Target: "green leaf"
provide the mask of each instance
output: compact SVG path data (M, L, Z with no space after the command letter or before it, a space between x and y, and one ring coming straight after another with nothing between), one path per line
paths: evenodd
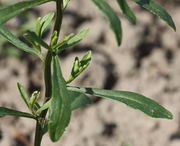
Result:
M81 74L89 65L91 61L91 53L92 55L91 51L88 51L79 62L79 58L77 57L75 58L74 63L72 68L70 77L69 78L66 82L68 84L71 82Z
M43 58L39 50L35 49L33 49L29 47L24 43L17 38L3 26L0 24L0 35L1 35L5 38L11 43L17 47L21 49L26 52L31 53L36 55L42 59L43 59Z
M51 36L50 47L53 49L51 50L55 52L57 51L53 48L57 45L58 39L58 32L56 31L54 31Z
M35 119L37 118L32 115L28 113L22 112L16 110L10 109L4 107L0 107L0 117L3 117L7 115L16 116L30 118Z
M46 103L45 103L37 110L35 114L36 114L36 115L41 113L43 111L49 108L49 107L51 103L51 100L53 99L48 100Z
M63 0L63 8L65 9L67 6L70 0Z
M82 93L77 92L73 91L69 91L68 94L69 92L69 96L71 99L71 110L75 110L85 106L88 104L91 104L92 103L89 97Z
M40 45L49 50L51 50L51 49L47 43L45 42L38 36L37 35L35 32L31 31L27 31L25 35L25 39L26 38L31 41L34 41L32 43L33 45L35 41L38 45Z
M25 1L14 4L0 9L0 24L2 24L6 22L17 15L20 14L28 9L38 5L40 5L47 2L52 1L54 0L33 0L31 1Z
M60 67L57 56L53 56L53 66L52 85L52 100L49 109L49 113L48 130L49 134L52 141L54 142L59 140L69 123L71 114L71 109L70 98L68 95L67 86L66 88L66 83L62 75Z
M75 87L69 86L68 89L69 90L78 92L88 94L95 96L112 99L124 103L129 106L135 109L137 109L152 117L157 118L163 118L172 119L173 117L173 115L166 109L160 105L156 102L142 95L136 93L125 91L106 90L103 89L91 88Z
M78 43L84 38L86 37L89 31L89 29L85 29L81 31L77 34L75 34L71 33L70 35L66 36L62 39L60 43L59 43L55 46L55 50L60 51L70 47Z
M128 19L132 24L136 24L136 17L133 12L128 5L126 1L127 0L117 0L118 3L123 13Z
M89 97L84 94L78 92L72 91L68 91L69 96L71 101L71 109L72 111L78 109L87 105L87 104L91 104L92 103ZM39 114L43 111L49 108L52 99L51 99L48 101L43 105L36 111L36 114Z
M40 106L37 101L38 101L38 100L40 97L40 92L36 91L34 91L31 96L30 98L29 105L30 109L32 113L36 113L33 111L35 111L40 108Z
M158 3L154 2L154 0L132 0L137 3L138 3L138 4L146 9L152 13L156 15L166 22L169 26L171 26L175 31L176 29L176 27L171 17L166 11L165 9L161 7Z
M30 106L29 101L30 103L30 99L24 87L24 86L19 83L17 83L18 88L21 96L24 101L29 109Z
M36 42L35 42L33 37L27 33L26 33L23 35L26 40L31 43L33 47L40 51L41 51L41 46Z
M114 11L109 5L106 1L102 0L92 0L97 7L101 10L108 20L110 24L110 26L114 33L118 44L120 46L122 39L122 33L121 24L120 20Z
M48 13L47 15L43 17L39 17L37 21L36 28L37 33L40 38L42 34L47 28L51 23L53 18L54 18L54 13Z

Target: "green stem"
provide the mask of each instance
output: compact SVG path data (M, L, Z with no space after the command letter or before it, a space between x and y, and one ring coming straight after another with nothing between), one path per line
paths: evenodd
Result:
M40 146L41 144L43 134L42 133L42 129L41 124L37 119L36 127L35 140L34 146Z
M51 78L51 66L52 56L52 52L48 51L46 56L45 63L44 75L45 85L45 99L44 103L48 101L50 99L52 91ZM46 118L47 110L45 110L40 114L39 119L40 120L37 120L36 126L35 139L34 146L40 146L41 144L42 139L43 135L43 130L45 126L46 120ZM63 0L56 0L56 19L54 29L57 33L57 37L59 37L59 35L61 27L63 15Z
M62 22L63 14L64 10L63 12L63 0L56 0L56 12L57 10L56 17L55 26L54 27L54 31L57 31L57 36L59 36L60 31Z
M52 55L50 51L49 50L46 56L45 63L44 77L45 83L45 99L46 97L45 102L50 98L52 90L51 83L51 67Z

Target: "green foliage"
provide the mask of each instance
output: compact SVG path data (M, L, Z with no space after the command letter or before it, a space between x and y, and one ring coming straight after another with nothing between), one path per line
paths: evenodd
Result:
M9 31L8 30L8 29L4 27L4 26L0 24L0 35L1 35L5 38L11 43L17 47L23 50L23 51L37 55L38 57L42 59L42 56L39 50L28 47L26 44L21 41L16 37Z
M9 7L1 8L0 11L0 24L2 24L6 22L17 15L22 13L28 9L29 9L38 5L40 5L47 2L51 1L53 0L34 0L30 1L26 1L17 3L13 5L7 6Z
M39 37L35 32L31 31L27 31L25 35L24 33L24 37L38 50L41 51L40 45L41 46L49 50L51 50L50 46Z
M84 29L86 30L83 30L77 34L71 33L70 35L66 36L64 36L60 42L54 47L55 49L53 50L57 51L61 51L65 49L75 45L81 41L82 39L86 37L89 31L89 29Z
M24 117L29 118L36 119L36 117L28 113L23 112L11 109L6 108L4 107L0 107L0 117L3 117L7 115L16 116L20 117Z
M19 92L21 96L28 108L30 107L29 100L30 102L30 99L28 95L26 90L25 90L24 86L19 83L17 83L17 84L19 91Z
M91 51L88 51L83 57L80 61L78 57L75 58L74 63L72 68L70 77L69 78L66 82L68 84L74 80L76 78L89 66L91 59Z
M135 109L137 109L144 112L146 114L152 117L157 118L163 118L172 119L173 117L171 113L163 107L156 102L142 95L136 93L125 91L106 90L103 89L91 88L75 87L69 86L68 89L69 90L83 93L88 94L95 96L99 96L100 97L112 99L126 104L127 105Z
M85 94L73 91L68 91L70 99L71 99L71 109L72 111L80 108L92 103L90 98L87 96Z
M123 13L128 19L132 24L136 24L136 17L133 12L128 5L126 1L127 0L117 0L118 3Z
M167 24L175 30L176 30L175 24L174 23L171 17L166 11L166 10L161 7L160 5L155 2L153 1L155 0L132 0L134 1L144 8L146 9L150 12L156 15L166 22Z
M70 120L71 112L71 108L70 99L68 95L68 92L66 87L66 83L62 75L58 60L57 55L55 58L53 55L53 66L52 85L52 100L49 109L49 114L48 129L51 140L54 141L54 142L59 140L59 139L62 135L65 129L68 125Z
M73 91L68 91L68 93L71 103L71 111L81 108L87 105L92 103L91 99L87 96L85 94ZM51 99L48 101L43 105L36 111L36 115L40 114L41 112L49 108L52 99Z
M110 26L116 37L116 42L117 40L118 45L120 45L122 40L122 36L121 23L118 16L117 16L115 12L109 5L105 0L92 0L97 7L101 10L106 17L110 24ZM166 11L166 10L161 7L158 3L154 2L154 0L131 0L133 1L140 5L140 6L144 8L150 12L156 15L163 20L171 27L175 30L176 30L175 24L174 23L171 17ZM136 18L133 12L128 5L126 1L127 0L117 0L118 3L121 8L123 13L128 19L128 20L134 24L136 23Z
M54 13L51 13L47 14L47 15L43 17L39 17L36 24L36 31L38 36L41 37L42 33L46 30L51 23L51 22L54 17Z
M71 116L71 112L87 105L91 103L90 99L86 94L114 100L123 103L132 108L137 109L154 118L160 118L173 119L173 114L156 102L142 95L136 93L125 91L120 91L108 90L93 88L78 87L66 86L78 77L89 65L91 61L91 51L88 51L80 60L77 56L74 61L71 73L67 81L65 81L61 71L61 67L59 62L58 53L62 53L62 50L67 49L77 44L87 36L89 29L82 30L77 34L72 33L69 35L63 37L58 43L59 37L59 33L62 21L63 13L69 2L69 0L33 0L29 1L20 2L0 9L0 35L18 48L28 53L34 54L40 58L44 67L45 92L44 103L41 105L38 100L40 97L40 91L34 91L31 96L28 95L25 89L21 84L17 84L21 97L27 106L31 113L27 113L6 108L7 107L0 107L0 117L8 115L31 118L36 120L36 127L35 146L40 146L41 140L43 135L48 132L52 141L55 142L59 140L63 134L70 121ZM6 28L2 25L12 18L24 12L28 9L51 1L55 1L57 7L56 14L55 26L52 32L50 43L45 42L42 38L43 33L51 24L54 17L54 13L50 13L43 17L38 18L35 31L27 30L24 36L32 45L34 47L30 47L25 43L21 41ZM118 45L121 45L122 37L121 23L117 14L109 4L104 0L92 0L94 3L106 17L115 35ZM173 21L170 15L158 4L152 0L133 0L133 1L159 17L175 30L176 29ZM130 22L134 24L136 23L136 18L133 11L125 0L117 0L117 4L119 4L123 14L127 17ZM44 56L42 49L43 49L47 56Z
M115 35L118 45L120 46L122 39L122 33L121 24L120 20L114 11L109 5L106 1L102 0L92 0L97 7L101 10L108 20L111 28L113 31Z

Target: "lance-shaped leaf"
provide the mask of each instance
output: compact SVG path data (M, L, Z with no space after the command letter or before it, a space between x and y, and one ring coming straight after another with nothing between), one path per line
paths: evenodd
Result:
M124 103L129 106L135 109L137 109L152 117L157 118L163 118L172 119L173 117L173 115L166 109L162 106L156 102L142 95L136 93L125 91L106 90L103 89L91 88L75 87L69 86L68 89L69 90L84 93L92 95L111 99Z
M24 87L24 86L19 83L17 83L18 88L21 96L28 108L30 108L30 99Z
M0 24L0 35L1 35L11 43L16 46L16 47L21 49L26 52L34 54L38 56L42 59L43 58L39 50L35 49L33 49L29 47L24 43L17 38L6 28Z
M23 112L11 109L3 107L0 107L0 117L3 117L7 115L13 116L24 117L29 118L36 119L36 117L28 113Z
M14 4L0 9L0 24L2 24L6 22L10 19L23 12L30 8L34 7L35 6L40 5L47 2L52 1L54 0L33 0L31 1L25 1Z
M72 34L69 35L64 37L60 42L61 43L59 43L55 46L55 50L59 51L62 50L63 50L72 46L78 43L84 38L86 37L89 31L89 29L85 29L81 31L77 34L70 33Z
M38 36L41 37L42 33L45 31L52 21L53 17L54 17L54 13L51 13L47 14L47 15L43 17L39 17L36 24L36 31Z
M38 44L39 45L40 45L49 50L51 50L51 49L47 43L45 42L38 36L37 35L35 32L31 31L27 31L24 36L27 40L29 40L36 48Z
M127 0L117 0L118 3L123 13L128 19L132 24L136 24L136 17L133 12L128 5L126 1Z
M138 4L152 13L156 15L166 22L167 24L175 30L176 30L176 27L171 17L166 11L164 8L163 8L157 3L153 0L132 0L137 3L138 3Z
M57 56L53 56L53 66L52 85L52 97L51 103L49 109L49 113L48 130L49 134L52 141L58 141L59 139L62 135L69 123L71 114L71 104L66 85L66 83L62 75L60 67Z
M106 1L102 0L92 0L97 7L101 10L108 20L111 28L113 31L115 35L118 45L120 46L122 39L122 33L121 24L120 20L114 11L109 5Z

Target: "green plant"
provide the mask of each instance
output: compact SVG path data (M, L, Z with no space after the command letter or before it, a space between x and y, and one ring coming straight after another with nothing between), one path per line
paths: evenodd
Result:
M10 115L36 119L36 128L34 144L36 146L40 146L43 135L48 132L51 139L54 143L59 140L69 123L72 111L91 103L91 101L86 94L112 99L124 103L132 108L137 109L152 117L172 119L173 117L169 111L154 101L142 95L136 93L125 91L121 91L107 90L94 88L78 87L68 85L83 72L88 66L91 60L91 51L89 51L84 55L82 59L75 58L69 79L65 80L62 74L57 53L61 53L63 50L75 45L83 39L87 34L89 30L83 30L77 34L72 34L65 36L59 41L59 33L60 33L63 14L70 0L32 0L17 3L0 9L0 35L2 36L17 47L27 52L35 55L39 57L44 67L45 95L43 105L39 104L38 100L41 96L40 91L34 91L31 96L28 95L25 88L19 83L17 85L21 96L31 113L27 113L18 111L4 107L0 107L0 117ZM42 34L53 20L54 14L50 13L43 17L38 19L36 23L36 32L28 30L23 36L32 44L33 48L30 47L13 35L3 24L12 18L28 9L44 3L52 1L55 2L56 6L56 17L53 32L51 36L51 40L49 44L42 39ZM122 36L121 25L119 18L107 2L103 0L92 0L107 18L116 38L118 45L120 45ZM132 0L137 3L154 14L158 16L166 22L175 30L175 26L169 14L153 0ZM134 24L136 23L136 18L132 11L125 0L117 0L118 3L124 15ZM42 55L42 48L46 50L46 55Z

